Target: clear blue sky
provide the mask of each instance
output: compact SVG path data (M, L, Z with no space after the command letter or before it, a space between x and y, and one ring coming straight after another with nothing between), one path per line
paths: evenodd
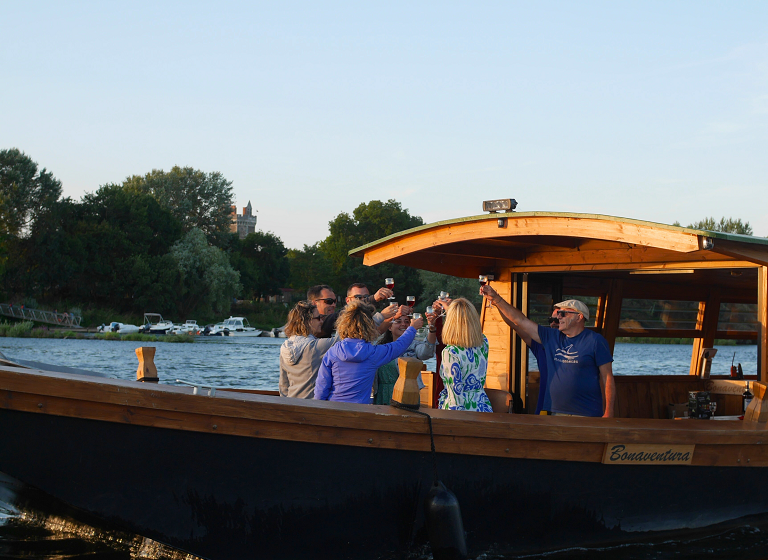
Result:
M75 198L128 176L179 165L220 172L233 183L238 208L250 201L258 212L259 228L277 233L290 248L313 243L327 236L329 220L365 201L394 198L428 222L481 213L482 199L516 197L519 209L600 213L682 225L709 216L749 220L757 235L768 236L768 3L762 2L348 2L69 2L4 1L0 12L0 148L18 147L63 181L65 195Z

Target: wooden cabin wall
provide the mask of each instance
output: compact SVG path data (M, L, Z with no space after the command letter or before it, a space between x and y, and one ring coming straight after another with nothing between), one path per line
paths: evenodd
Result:
M763 383L768 382L768 267L762 265L758 270L758 295L757 310L758 318L757 375L757 379Z
M484 301L481 313L481 325L489 343L489 354L486 387L496 389L509 390L509 373L512 369L512 329L505 323L496 307L486 307ZM501 272L491 284L501 297L508 301L512 301L512 284L509 269Z

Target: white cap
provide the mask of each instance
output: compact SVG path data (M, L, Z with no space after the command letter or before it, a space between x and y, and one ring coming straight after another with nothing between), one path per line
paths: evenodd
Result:
M558 309L570 309L582 314L586 322L589 318L589 310L586 304L578 300L574 299L570 299L556 304L553 306Z

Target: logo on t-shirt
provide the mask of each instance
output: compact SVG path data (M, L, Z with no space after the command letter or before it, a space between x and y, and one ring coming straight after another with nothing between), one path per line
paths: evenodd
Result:
M555 352L555 361L563 363L578 363L578 352L573 349L574 344L572 344L564 348L558 348Z

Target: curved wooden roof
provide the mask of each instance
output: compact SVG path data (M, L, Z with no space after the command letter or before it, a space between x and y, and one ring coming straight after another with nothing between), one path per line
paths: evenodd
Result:
M615 270L652 272L656 270L672 269L753 268L761 265L768 266L768 239L685 228L631 219L592 214L529 212L511 212L474 216L424 225L391 235L350 251L351 256L362 257L366 266L389 262L456 276L470 277L508 267L517 272L595 271ZM503 227L497 222L504 218Z

